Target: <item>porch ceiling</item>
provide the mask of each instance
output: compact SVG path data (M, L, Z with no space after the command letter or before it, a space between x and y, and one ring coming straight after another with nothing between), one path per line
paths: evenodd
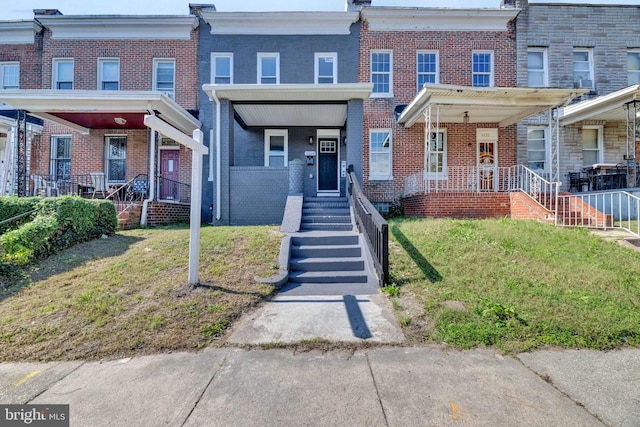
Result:
M416 123L424 123L425 119L424 113L429 106L439 107L439 122L444 123L463 123L466 111L469 123L496 123L501 127L505 127L551 108L565 104L588 90L582 89L515 88L509 87L474 87L443 85L425 85L412 101L403 111L398 120L407 127L411 127ZM432 119L435 123L437 109L432 109Z
M201 123L188 112L163 93L147 91L71 91L49 90L20 90L0 92L0 102L4 102L17 109L29 111L32 115L64 125L88 135L90 129L145 129L144 120L144 115L153 113L166 122L186 134L192 134L194 130L201 128Z
M347 117L347 101L354 99L366 100L370 96L373 85L368 83L356 83L352 84L319 84L239 85L204 85L203 89L211 98L226 99L233 103L234 111L245 126L324 126L341 127L345 124Z
M633 85L609 94L592 99L580 102L563 108L560 114L560 123L563 125L568 125L585 120L625 121L627 120L627 112L624 106L629 102L636 100L640 101L640 85Z

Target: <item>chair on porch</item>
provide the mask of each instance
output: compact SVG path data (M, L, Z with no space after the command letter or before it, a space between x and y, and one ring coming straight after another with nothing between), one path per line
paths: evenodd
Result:
M589 188L590 181L588 177L582 172L568 172L570 184L569 191L571 192L572 189L575 189L576 192L582 192L585 184Z
M105 174L100 172L101 173L89 173L93 188L92 194L92 198L95 198L96 194L101 192L101 197L106 197Z

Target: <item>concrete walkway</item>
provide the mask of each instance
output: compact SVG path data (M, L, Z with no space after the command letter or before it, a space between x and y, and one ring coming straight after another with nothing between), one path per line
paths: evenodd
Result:
M333 426L602 426L640 426L640 349L610 352L576 351L541 351L507 358L489 350L449 351L439 348L412 348L388 347L349 352L343 351L294 353L290 350L243 350L234 348L208 349L198 353L177 353L103 362L23 363L0 363L0 402L4 404L70 404L71 426L291 426L310 425Z

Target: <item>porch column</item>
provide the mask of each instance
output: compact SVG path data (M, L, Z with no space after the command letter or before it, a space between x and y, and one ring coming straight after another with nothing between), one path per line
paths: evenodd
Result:
M560 152L559 154L560 146L560 135L559 116L557 108L550 108L548 111L550 143L551 150L550 169L551 173L550 182L558 182L560 179Z
M353 169L359 182L363 184L363 167L364 161L363 134L364 130L363 119L364 114L363 105L363 101L358 99L353 99L348 101L347 106L347 115L346 134L347 138L346 155L347 165L353 165Z
M220 116L219 120L220 128L220 140L217 145L220 151L220 171L216 171L216 178L220 178L220 185L215 187L220 188L220 194L214 199L214 203L220 200L220 219L214 222L220 225L230 225L230 192L234 190L230 186L230 168L233 164L233 153L234 149L233 136L234 116L232 103L228 100L220 99Z

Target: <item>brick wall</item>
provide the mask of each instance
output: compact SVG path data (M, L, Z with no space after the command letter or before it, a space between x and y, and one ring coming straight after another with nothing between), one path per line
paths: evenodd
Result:
M19 89L40 89L42 74L42 34L36 34L34 40L34 44L0 44L0 62L20 62Z
M231 167L230 172L230 225L262 225L281 224L288 193L288 168L240 167Z
M510 199L510 215L512 219L547 221L553 221L555 217L551 212L532 199L527 194L520 192L509 193Z
M470 218L501 218L510 216L510 199L508 193L455 193L434 193L419 195L408 197L402 199L402 204L406 216L427 217Z
M147 224L152 226L157 225L181 222L188 222L190 218L190 204L168 203L154 201L148 204L147 219Z

